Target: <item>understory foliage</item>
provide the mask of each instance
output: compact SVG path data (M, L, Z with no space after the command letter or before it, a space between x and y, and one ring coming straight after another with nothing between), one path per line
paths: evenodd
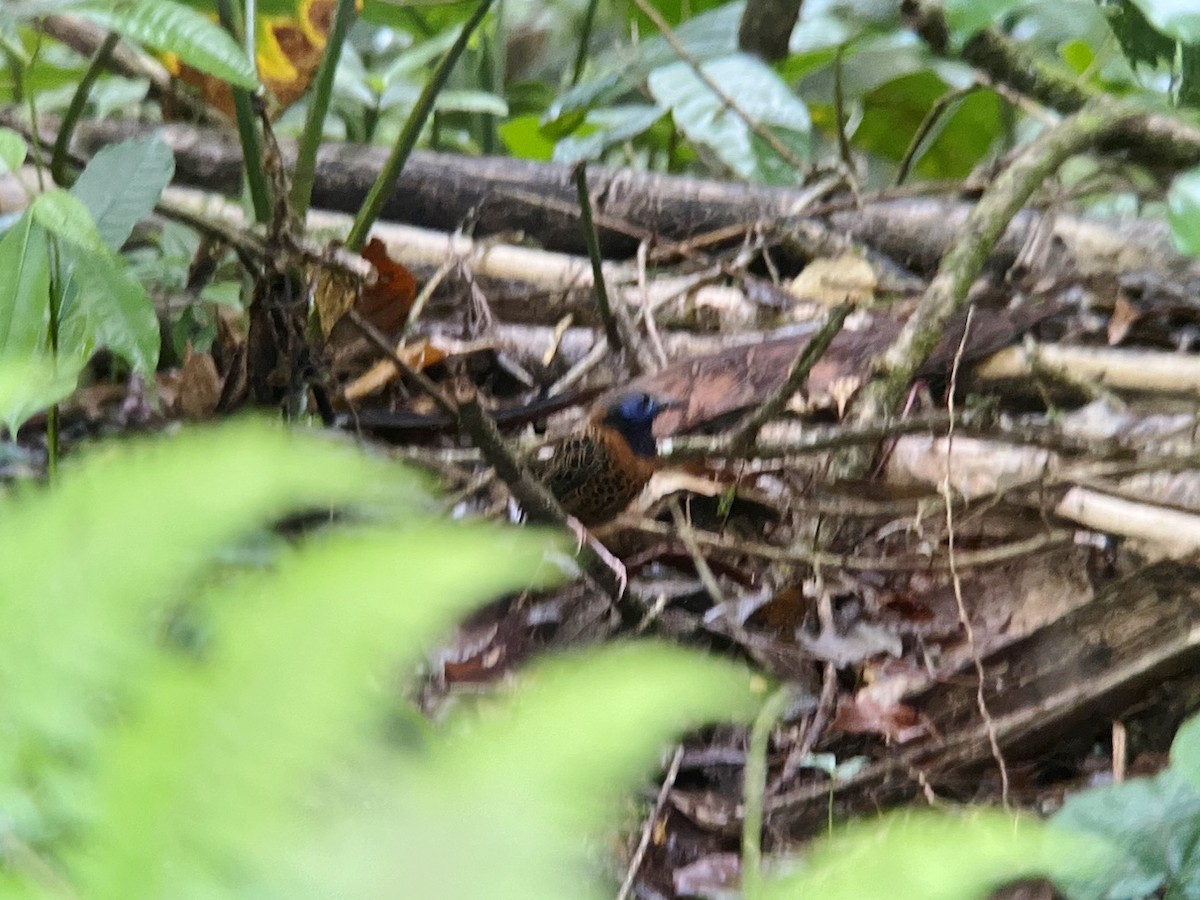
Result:
M0 801L4 810L4 896L61 896L62 889L93 898L235 896L397 896L480 897L584 897L580 885L600 882L587 850L620 809L616 798L641 776L670 735L708 720L744 716L755 704L749 674L727 663L661 646L629 644L546 663L524 677L513 697L431 729L403 699L401 688L422 650L466 611L506 591L534 586L553 575L544 558L552 540L534 531L457 525L435 516L425 489L411 473L367 457L343 443L247 422L92 451L71 463L54 489L22 490L4 502L0 525L0 675L6 687L1 698ZM344 523L288 543L263 527L283 516L336 509Z
M5 811L2 878L5 896L123 898L163 896L546 898L607 896L597 849L622 810L621 801L672 735L706 721L746 718L757 706L762 687L736 666L669 647L631 643L546 662L523 675L511 695L432 727L403 699L402 687L422 651L470 607L554 577L545 555L554 542L541 532L447 523L416 476L337 441L252 421L90 450L70 462L55 488L18 490L0 506L0 677L7 688L0 697L0 801ZM1200 874L1187 851L1200 818L1200 728L1193 722L1176 742L1174 767L1155 778L1084 794L1070 802L1052 826L994 811L892 815L835 835L794 870L768 880L761 897L973 897L1017 876L1054 874L1073 897L1138 897L1160 885L1191 886ZM339 521L290 542L266 526L286 516L334 511Z
M740 666L645 642L620 645L536 664L505 695L431 726L404 697L424 653L472 608L555 578L547 534L447 522L420 478L338 441L247 421L80 452L49 487L17 487L0 502L0 887L8 897L304 897L571 898L612 895L608 846L637 785L650 774L665 743L706 721L744 721L754 714L764 689ZM657 3L687 61L635 4L554 3L509 5L472 38L464 60L417 129L422 146L563 162L596 161L792 185L798 167L835 160L839 138L869 161L862 184L875 188L904 178L959 179L1034 130L963 62L934 52L900 26L895 3L808 4L785 58L770 64L737 49L742 2ZM974 897L1021 876L1049 876L1072 899L1200 896L1200 724L1193 720L1177 735L1169 768L1155 777L1079 793L1048 823L991 810L892 815L833 834L800 860L776 861L758 893L764 898ZM163 347L148 284L183 289L197 238L178 225L165 226L152 263L127 246L174 176L174 156L158 139L115 145L0 224L0 420L10 433L72 392L85 365L102 349L117 373L153 380ZM145 79L108 75L81 92L88 60L31 32L30 23L50 12L74 12L171 62L240 89L305 87L275 38L311 3L260 2L253 60L214 20L217 3L16 1L0 4L0 104L64 114L76 99L98 117L144 100ZM956 0L945 7L949 46L962 47L979 28L1001 24L1079 87L1167 107L1197 103L1200 24L1186 4L1129 1L1034 4ZM404 132L433 62L457 42L474 5L367 3L344 45L327 115L307 125L308 100L279 113L278 131L392 144ZM1168 218L1179 248L1200 254L1200 174L1180 174L1165 204L1140 206L1149 174L1135 170L1102 191L1110 174L1079 158L1065 167L1062 180L1100 210L1138 209ZM243 276L226 265L213 287L171 325L176 354L213 340L216 304L242 305ZM0 128L0 174L30 160L26 139ZM331 520L292 540L272 526L290 516ZM544 52L509 60L507 50L524 36L541 40Z

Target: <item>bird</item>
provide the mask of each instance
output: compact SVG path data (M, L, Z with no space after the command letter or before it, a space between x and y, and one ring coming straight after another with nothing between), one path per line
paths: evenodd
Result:
M572 435L553 446L549 458L535 462L534 472L557 498L566 512L587 527L603 524L622 511L639 495L656 469L657 448L652 427L657 416L678 404L660 401L648 392L621 394L600 408L583 431Z

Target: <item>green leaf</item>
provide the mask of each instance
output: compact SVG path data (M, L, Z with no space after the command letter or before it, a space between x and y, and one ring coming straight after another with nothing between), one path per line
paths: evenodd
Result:
M67 253L66 267L70 272L72 291L69 301L64 301L60 329L60 353L88 358L98 347L105 347L129 364L134 371L151 377L156 369L160 348L160 332L157 317L143 285L124 270L121 260L106 253Z
M1103 6L1108 24L1120 43L1122 51L1131 64L1144 63L1153 66L1163 63L1170 65L1175 57L1176 41L1165 36L1148 20L1133 0L1116 0Z
M0 127L0 174L16 171L24 162L27 152L27 145L23 138L18 134L10 129Z
M770 880L760 900L789 900L801 897L818 897L822 900L895 900L900 897L927 900L958 900L987 897L993 890L1017 878L1083 870L1100 854L1100 848L1087 839L1054 831L1032 817L1016 816L996 810L980 809L956 815L921 812L896 813L868 823L860 823L815 844L799 872Z
M380 81L385 88L395 83L412 81L419 84L421 76L428 65L439 58L455 43L461 31L461 27L453 27L438 35L398 54L388 67L379 76Z
M1176 176L1168 193L1168 219L1174 244L1179 251L1194 256L1200 255L1200 168L1194 168Z
M1187 720L1179 729L1171 746L1171 768L1190 783L1200 793L1200 716L1195 716Z
M397 766L378 780L370 810L355 806L298 852L292 889L277 892L288 897L305 887L314 897L387 897L402 883L404 896L460 900L551 900L613 896L595 877L594 845L616 824L624 796L651 768L662 749L684 729L717 720L748 719L760 701L748 672L726 662L670 647L629 644L548 662L524 676L510 702L475 721L460 721L451 738L430 748L426 765Z
M795 183L799 175L752 132L744 119L730 109L727 103L702 80L688 63L678 62L651 72L648 83L650 91L659 104L671 111L677 126L692 142L711 152L739 177L771 183ZM798 157L807 157L811 124L806 106L769 67L756 57L736 54L705 63L701 68L709 80L735 101L742 112L763 127L770 128Z
M1080 899L1102 897L1112 900L1139 900L1166 885L1183 892L1177 896L1196 896L1200 888L1200 861L1194 852L1200 839L1200 793L1179 773L1169 768L1153 778L1144 778L1086 791L1070 797L1051 821L1054 827L1069 833L1092 836L1104 841L1108 849L1095 865L1059 882L1069 897Z
M76 13L102 26L162 52L172 53L189 66L239 87L253 89L259 86L257 73L253 64L225 30L202 14L174 0L138 0L130 4L93 3L74 9Z
M1003 105L997 95L990 91L977 90L958 100L942 112L934 126L925 137L916 157L915 172L927 178L960 178L969 173L989 152L1002 131ZM864 98L864 112L860 123L853 136L854 145L885 158L899 161L905 153L911 140L932 108L951 89L935 72L924 70L895 79L869 92Z
M163 607L185 585L191 584L216 549L252 527L290 513L353 503L389 504L417 517L421 495L409 473L370 459L345 442L304 436L274 425L250 421L214 429L189 429L176 436L85 453L68 461L54 490L27 490L0 503L0 616L0 682L17 687L0 693L0 716L7 737L0 745L0 804L9 814L9 826L25 839L71 824L86 811L88 795L73 773L90 753L100 729L113 725L117 707L134 696L157 653L155 635L162 623ZM149 896L133 887L129 895Z
M28 209L33 221L50 233L86 253L102 253L106 251L87 206L67 191L56 189L44 193L35 198Z
M435 109L439 111L469 113L477 113L498 116L507 116L508 106L504 99L490 92L479 90L459 89L461 90L444 90L439 93L435 101Z
M174 173L174 155L168 146L156 135L130 140L104 147L89 162L70 191L90 212L104 245L113 252L119 250L138 222L150 215Z
M1166 36L1186 44L1200 44L1200 8L1188 0L1130 0L1151 24Z
M35 223L31 211L27 211L0 239L0 285L0 358L25 360L43 346L49 326L50 263L45 231Z
M657 35L640 43L629 53L617 54L613 64L596 76L581 82L556 100L545 115L544 122L552 122L570 113L595 106L609 104L638 87L651 72L678 60L679 56L663 37ZM694 61L702 62L736 53L738 26L745 4L739 0L707 11L688 20L675 30L674 37Z
M33 357L23 360L9 357L0 361L0 420L10 435L14 435L28 418L70 395L74 391L82 364L76 361L61 360L57 361Z
M964 42L977 32L998 22L1013 9L1026 4L1028 0L946 0L945 9L947 23L953 36L957 42Z
M512 118L498 125L497 131L509 153L516 158L539 161L550 161L556 144L544 135L539 124L539 116L530 114Z
M136 884L140 896L197 896L244 895L242 880L298 865L288 839L298 823L319 821L337 798L317 789L323 780L339 777L335 765L369 745L371 717L382 712L389 668L411 659L458 615L505 591L528 586L549 545L543 534L429 521L416 528L342 536L292 556L276 573L242 579L205 600L215 619L202 662L165 658L151 675L153 686L135 725L120 732L97 754L103 774L91 844L80 851L71 867L91 897L122 898ZM399 805L392 812L408 818L413 812ZM190 873L185 891L178 883L180 873Z
M607 149L643 134L665 115L660 107L644 105L628 105L590 111L586 123L596 127L591 133L572 135L558 142L554 149L553 158L557 163L570 164L583 160L598 160Z

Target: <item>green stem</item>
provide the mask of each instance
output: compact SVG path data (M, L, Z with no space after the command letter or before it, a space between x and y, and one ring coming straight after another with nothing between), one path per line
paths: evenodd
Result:
M92 87L105 67L121 35L115 32L109 32L93 56L71 99L70 103L62 119L53 150L50 166L51 175L56 184L68 188L75 179L75 175L70 169L68 161L68 150L75 126L83 112Z
M761 838L768 763L767 759L769 740L772 730L792 700L792 688L784 684L774 691L764 703L752 725L743 776L744 811L742 837L742 896L748 900L753 900L760 895L762 883L761 860Z
M595 16L599 0L589 0L582 26L570 84L573 88L579 81L586 63L588 46L593 28Z
M48 335L50 354L53 365L58 366L59 329L62 283L59 277L60 267L60 256L57 242L53 235L47 234L50 263L50 278L48 298ZM49 481L53 483L57 477L60 442L59 426L60 422L58 402L52 404L47 414L47 473Z
M610 302L603 273L602 260L598 236L594 223L588 189L585 163L578 163L573 172L580 207L581 221L593 273L594 285L594 292L610 349L615 353L619 353L622 348L620 328Z
M263 156L261 139L257 129L249 92L242 88L232 87L232 96L235 109L236 121L243 154L244 170L256 221L262 223L270 221L273 207L270 190L261 163ZM239 23L241 18L235 5L238 0L217 0L219 18L222 25L240 43L244 33Z
M419 97L386 161L357 216L346 241L346 248L353 252L361 250L372 226L380 214L386 201L392 194L400 174L432 109L437 95L446 82L453 67L464 50L472 34L486 14L494 0L480 0L476 10L464 25L456 41L441 59Z
M325 50L310 98L304 130L301 136L292 180L291 203L297 219L302 222L309 208L315 175L317 153L323 136L323 127L330 103L335 74L348 31L357 13L354 0L338 0Z

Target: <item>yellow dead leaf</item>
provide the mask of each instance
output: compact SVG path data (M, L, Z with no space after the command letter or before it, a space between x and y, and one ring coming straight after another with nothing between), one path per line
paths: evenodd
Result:
M835 258L822 258L811 261L790 284L789 290L797 299L819 303L826 306L833 306L847 302L858 304L871 300L877 285L876 275L867 261L853 254L845 254Z
M317 269L314 302L322 333L325 337L329 336L334 326L346 312L353 308L358 299L360 286L358 281L351 275L343 271L323 266Z

